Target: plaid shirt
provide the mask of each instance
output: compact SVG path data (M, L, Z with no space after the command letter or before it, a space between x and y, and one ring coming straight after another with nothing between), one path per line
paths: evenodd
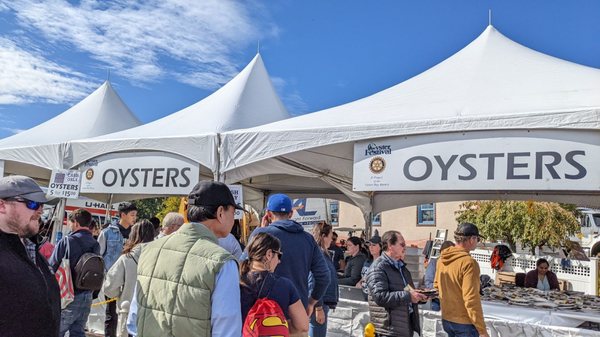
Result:
M26 238L25 237L22 241L25 247L27 254L34 264L37 265L36 260L36 245L30 239Z

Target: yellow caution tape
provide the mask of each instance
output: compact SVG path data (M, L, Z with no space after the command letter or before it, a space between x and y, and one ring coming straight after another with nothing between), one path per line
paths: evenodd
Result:
M114 298L112 298L105 301L94 303L91 305L93 307L102 305L107 304L111 302L117 301L120 298L116 297Z

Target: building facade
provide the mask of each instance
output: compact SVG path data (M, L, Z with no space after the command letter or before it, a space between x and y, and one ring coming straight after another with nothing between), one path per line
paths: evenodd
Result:
M455 212L459 210L461 202L430 203L407 207L386 211L376 215L373 220L373 230L378 230L380 235L389 230L399 230L403 235L408 243L422 247L427 239L436 237L436 231L442 229L448 230L448 239L453 239L452 234L457 226L456 216ZM356 228L355 236L360 235L365 226L365 220L359 208L349 203L334 201L330 201L330 203L339 203L332 208L337 209L336 218L338 219L337 224L334 224L334 231L337 228ZM341 231L337 230L339 237L347 237L347 230Z

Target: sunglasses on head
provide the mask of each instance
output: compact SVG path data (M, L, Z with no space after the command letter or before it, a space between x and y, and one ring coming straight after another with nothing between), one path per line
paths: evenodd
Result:
M11 201L15 201L20 203L24 203L28 209L33 210L37 210L41 207L42 207L44 203L30 200L23 198L15 197L11 197L13 198L7 198L4 200Z

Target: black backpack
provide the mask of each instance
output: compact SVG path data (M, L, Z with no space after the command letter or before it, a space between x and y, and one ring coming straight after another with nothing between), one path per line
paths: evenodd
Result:
M96 291L101 289L104 279L104 261L101 255L87 252L83 254L78 261L74 269L74 273L73 277L74 285L77 289L86 290L91 290Z

